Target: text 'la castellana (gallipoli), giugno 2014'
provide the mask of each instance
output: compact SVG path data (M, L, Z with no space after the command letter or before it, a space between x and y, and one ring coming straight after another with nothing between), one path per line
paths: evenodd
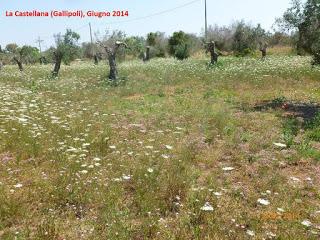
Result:
M93 17L99 17L97 18L106 17L111 17L109 16L118 17L122 17L127 16L129 15L128 11L87 11L85 14L82 10L70 11L65 10L59 11L54 10L52 11L42 11L35 10L31 11L6 11L5 17L10 17L86 17L84 16Z

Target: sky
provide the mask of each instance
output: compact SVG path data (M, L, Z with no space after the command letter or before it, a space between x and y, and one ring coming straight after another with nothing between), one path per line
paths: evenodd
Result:
M198 0L191 4L166 13L139 20L132 20L137 18L151 15L181 6L193 0L41 0L1 0L0 11L0 45L4 47L6 44L14 42L20 45L28 45L37 46L36 40L39 36L43 40L42 47L44 50L54 44L54 40L53 35L57 33L63 33L67 27L77 31L81 36L80 42L90 41L89 22L91 22L93 32L99 32L101 36L107 29L110 31L118 29L126 32L127 35L136 35L145 36L148 32L155 31L166 32L168 35L176 31L182 30L191 33L200 34L204 28L204 0ZM260 23L265 29L270 30L276 18L281 16L290 4L290 0L207 0L208 10L208 24L228 25L237 20L244 20L253 24ZM129 10L129 17L115 18L68 18L10 17L6 17L6 11L31 11L33 10L41 11L62 10L82 10L86 12L90 10L98 11Z

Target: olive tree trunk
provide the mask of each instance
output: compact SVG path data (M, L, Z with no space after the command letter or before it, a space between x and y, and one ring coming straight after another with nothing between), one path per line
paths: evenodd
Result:
M259 49L261 52L261 59L264 60L266 59L267 53L267 44L265 43L260 43L260 48Z
M110 70L109 75L109 79L112 80L117 80L118 76L117 66L116 61L116 56L115 52L109 52L108 55L108 59Z
M219 56L217 52L216 51L215 47L215 43L216 42L212 41L208 43L207 48L207 52L210 52L211 58L210 64L211 63L213 65L217 63L218 62L218 58Z
M20 71L23 71L23 66L21 61L16 57L13 58L13 59L17 64Z
M128 48L128 47L125 43L118 41L116 41L114 45L115 46L109 47L111 46L107 46L103 45L100 41L100 45L103 46L107 54L107 58L109 63L110 70L109 75L109 79L113 81L116 81L118 78L118 73L116 61L116 56L118 49L122 46L126 47L124 48Z
M94 57L94 64L97 65L99 64L99 59L97 54L95 54Z
M53 68L52 75L53 77L57 77L59 73L60 69L63 56L62 54L58 53L54 53L55 61L54 70Z
M150 60L150 48L148 45L146 48L146 51L144 55L143 61L146 62Z

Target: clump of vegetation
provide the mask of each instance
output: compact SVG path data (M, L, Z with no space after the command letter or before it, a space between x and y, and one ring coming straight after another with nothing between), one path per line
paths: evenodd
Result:
M297 31L298 36L296 42L297 51L300 56L304 52L311 54L313 57L313 64L318 65L320 64L320 27L319 29L320 14L319 1L315 0L307 0L304 4L299 0L292 0L292 5L284 14L282 19L278 19L278 24L283 28L287 30L293 30Z
M168 40L165 36L165 33L159 32L152 32L147 35L146 42L147 46L148 46L152 47L150 53L150 58L157 57L162 57L160 58L166 57L166 52L167 54L166 47L167 49Z
M289 118L284 121L283 128L283 134L284 140L287 146L289 147L293 145L294 143L294 139L297 135L301 127L301 125L297 119L293 118Z
M190 55L190 36L182 31L178 31L180 32L174 32L172 36L169 39L168 45L169 49L169 54L175 57L180 60L187 59Z
M235 30L233 38L232 49L235 52L236 56L246 56L254 53L254 52L257 48L259 41L265 37L266 35L265 31L264 31L259 24L257 27L253 27L249 25L242 21L243 22L238 22L235 27Z

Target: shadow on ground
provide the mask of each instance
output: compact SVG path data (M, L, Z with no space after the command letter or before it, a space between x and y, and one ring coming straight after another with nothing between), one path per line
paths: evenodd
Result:
M258 104L254 107L254 111L262 111L260 112L271 110L279 110L283 112L283 117L294 118L302 118L300 119L304 121L302 122L307 122L311 120L316 117L316 116L320 110L320 105L316 103L311 103L297 102L289 101L282 99L273 99L275 100L268 101L264 101Z

